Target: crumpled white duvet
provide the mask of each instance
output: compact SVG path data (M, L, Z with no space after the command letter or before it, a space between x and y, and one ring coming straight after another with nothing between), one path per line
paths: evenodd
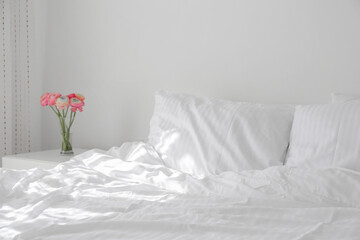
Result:
M316 239L360 239L360 173L343 169L332 169L320 170L283 167L274 167L261 171L227 172L202 179L197 179L188 175L166 167L152 147L144 143L128 143L119 148L113 148L108 151L92 150L77 156L51 170L34 169L27 171L17 171L0 169L0 239L52 239L84 239L89 240L104 239L257 239L295 240Z

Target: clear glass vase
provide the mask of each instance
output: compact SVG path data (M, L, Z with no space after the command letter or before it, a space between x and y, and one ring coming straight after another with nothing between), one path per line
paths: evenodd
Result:
M70 155L74 154L72 147L72 133L67 131L63 131L65 132L61 132L61 137L62 141L61 146L61 150L60 154L65 155Z

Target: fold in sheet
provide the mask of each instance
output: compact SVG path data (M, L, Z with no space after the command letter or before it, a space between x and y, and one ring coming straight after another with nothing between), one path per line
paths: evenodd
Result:
M268 239L303 239L360 239L360 173L348 170L332 168L323 170L292 168L283 166L270 168L260 171L227 172L199 179L170 168L166 166L153 148L145 143L138 142L125 144L118 148L114 147L108 151L92 150L77 156L51 170L34 169L25 171L0 169L0 239L140 239Z

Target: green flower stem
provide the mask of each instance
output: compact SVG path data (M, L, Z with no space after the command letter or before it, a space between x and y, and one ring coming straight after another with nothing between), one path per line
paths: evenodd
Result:
M53 112L59 117L60 117L58 113L58 112L55 111L53 107L54 106L51 106L49 105Z
M66 111L64 110L59 111L56 107L50 106L50 107L52 110L58 117L61 129L62 141L62 151L72 151L72 146L70 140L70 130L73 123L75 119L76 113L71 112L68 126L66 123L67 114L68 116L69 107L67 107Z
M66 119L69 109L69 107L67 107L66 114L65 113L65 117Z
M70 121L68 130L69 129L70 129L75 119L76 113L77 112L72 113L74 112L71 112Z

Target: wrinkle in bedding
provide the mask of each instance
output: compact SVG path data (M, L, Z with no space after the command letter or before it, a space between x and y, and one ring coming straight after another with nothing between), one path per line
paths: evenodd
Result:
M77 156L51 170L34 169L26 171L0 169L0 239L140 239L274 239L278 240L335 239L360 239L360 176L358 172L338 168L322 169L304 169L282 166L273 167L263 170L243 171L239 173L227 172L202 178L197 178L165 166L162 160L150 145L139 143L128 143L119 148L113 148L108 151L92 150Z

